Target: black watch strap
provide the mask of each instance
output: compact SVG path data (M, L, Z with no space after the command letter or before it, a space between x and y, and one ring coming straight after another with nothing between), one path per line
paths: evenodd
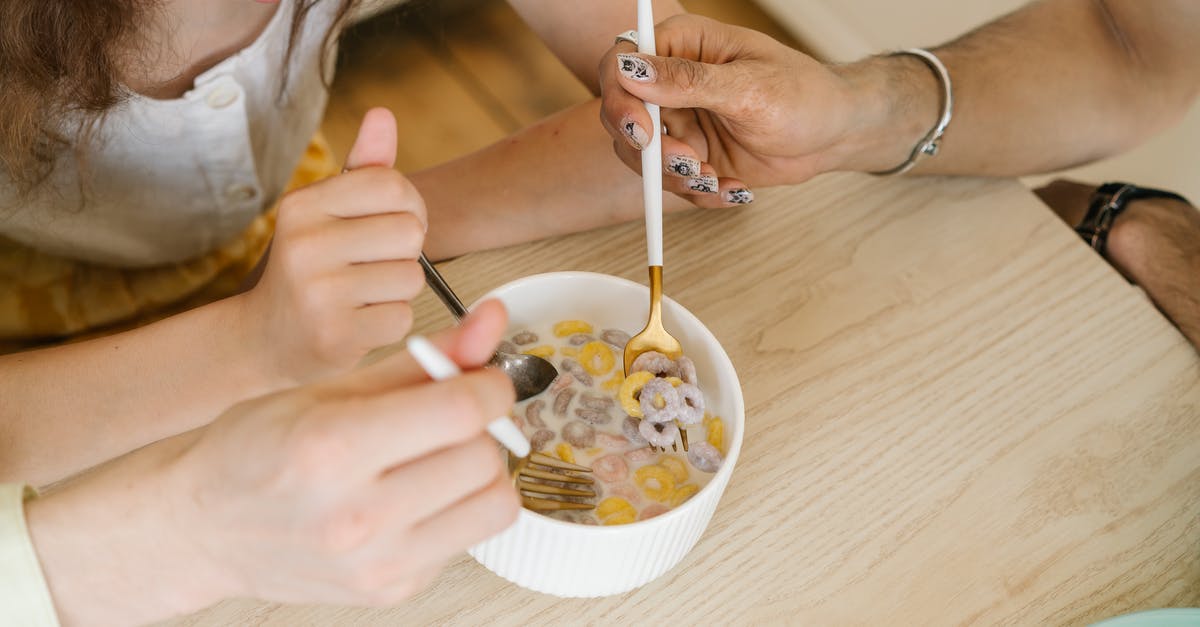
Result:
M1115 220L1126 208L1129 202L1140 199L1163 198L1187 202L1186 198L1178 194L1164 190L1141 187L1132 184L1120 182L1108 182L1098 187L1091 197L1086 214L1075 230L1088 245L1103 255L1109 232Z

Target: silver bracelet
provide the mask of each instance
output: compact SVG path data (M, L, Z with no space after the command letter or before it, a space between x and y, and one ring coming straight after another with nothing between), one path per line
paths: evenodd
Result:
M920 58L935 74L940 84L942 92L940 117L934 126L916 145L905 162L891 169L872 173L879 176L898 175L910 170L923 158L937 154L943 136L952 118L953 101L951 80L947 69L937 56L925 49L913 48L894 52L889 56L910 55Z

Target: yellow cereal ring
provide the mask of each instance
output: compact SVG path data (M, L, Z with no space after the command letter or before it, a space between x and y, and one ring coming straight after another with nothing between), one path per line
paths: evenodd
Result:
M693 496L699 491L699 486L695 484L687 484L679 487L670 495L669 503L672 508L677 507L681 505Z
M614 516L627 515L636 517L636 509L626 499L618 497L608 497L601 501L596 508L596 516L602 521Z
M594 447L586 450L585 453L591 457L595 457L599 455L604 452L604 449L600 447Z
M724 455L724 422L718 417L712 417L705 421L706 431L706 441Z
M602 520L602 524L606 526L628 524L635 522L637 517L636 511L632 513L622 513L611 516Z
M612 370L615 364L615 358L613 352L606 343L599 341L593 341L585 344L580 348L579 360L583 366L590 374L598 376L606 374Z
M524 354L533 355L544 359L548 359L554 354L555 350L553 346L549 345L543 345L535 347L523 351Z
M678 457L670 455L662 455L659 460L658 464L670 471L676 483L681 484L687 481L689 477L689 473L686 463Z
M661 465L646 465L635 471L635 481L647 496L653 500L661 502L666 502L674 492L675 484L672 473Z
M579 354L579 348L572 346L564 346L559 349L559 351L562 355L568 357L577 357Z
M601 383L601 387L606 391L612 392L613 391L619 390L625 379L619 372L611 378Z
M593 329L592 325L585 321L579 320L564 320L553 325L553 332L555 336L562 338L577 334L589 334L593 333Z
M636 418L642 418L643 414L640 407L640 401L638 395L645 384L655 377L652 373L644 371L640 371L631 374L625 378L621 386L618 396L623 409L627 414Z
M563 442L556 447L557 456L564 462L575 464L576 462L573 450L570 444Z
M677 387L683 383L682 379L675 377L664 377L673 387Z

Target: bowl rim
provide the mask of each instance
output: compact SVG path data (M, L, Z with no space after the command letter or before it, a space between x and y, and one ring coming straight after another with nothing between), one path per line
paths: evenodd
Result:
M727 453L721 467L698 493L683 504L653 518L620 525L588 525L562 521L521 508L518 520L529 520L590 534L619 534L631 529L647 529L657 525L669 525L673 519L684 516L690 504L702 502L701 496L714 490L714 485L727 483L739 458L745 432L745 410L744 395L736 369L724 346L700 319L678 301L664 294L663 299L667 306L677 308L676 313L690 324L694 325L704 339L716 347L718 356L717 370L722 370L732 384L734 416L728 419L736 426L733 439L727 448ZM633 288L649 293L648 286L618 276L586 271L555 271L530 275L507 282L490 290L471 304L470 309L487 299L503 300L503 293L525 288L530 284L552 279L566 279L595 280Z

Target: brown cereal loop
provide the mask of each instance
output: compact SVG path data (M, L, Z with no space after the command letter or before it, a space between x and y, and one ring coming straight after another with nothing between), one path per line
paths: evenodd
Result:
M611 397L592 394L587 392L583 392L580 397L580 404L586 408L601 411L607 411L612 408L615 400Z
M639 431L640 420L636 418L627 416L622 425L622 432L629 441L631 445L638 447L646 446L648 443L642 436Z
M546 428L546 424L541 417L541 413L545 406L545 401L539 398L534 400L526 407L525 418L526 422L533 427L538 429L542 429Z
M561 363L561 368L572 376L582 384L589 387L594 384L594 380L591 375L587 372L579 361L569 358L564 358Z
M539 338L535 333L528 331L523 331L516 334L512 337L512 342L518 345L522 346L535 343L537 342Z
M497 348L497 352L512 354L518 354L519 350L516 345L511 342L507 341L502 341Z
M543 450L547 443L555 437L554 432L548 429L538 429L530 439L532 450L536 452Z
M575 390L570 387L559 392L555 399L553 409L554 413L561 417L565 417L570 404L575 394Z
M629 334L616 329L606 329L601 332L600 337L602 340L618 348L622 349L626 346L630 339Z
M568 343L573 346L580 346L596 339L590 335L584 334L576 334L569 337Z
M612 416L608 412L585 408L579 408L574 411L580 418L592 425L603 425L611 422Z

